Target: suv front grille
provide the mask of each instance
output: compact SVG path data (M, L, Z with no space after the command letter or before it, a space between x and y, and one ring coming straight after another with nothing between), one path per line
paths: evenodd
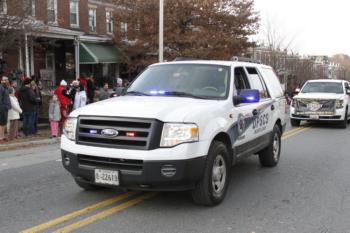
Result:
M317 113L324 114L334 114L335 112L335 100L314 99L313 99L300 99L296 101L296 110L297 112L301 112L307 114ZM320 108L315 110L310 108L309 104L319 104Z
M149 119L124 118L104 117L85 117L79 117L77 133L77 144L104 147L126 149L132 149L147 150L156 149L159 145L163 123L157 120ZM109 135L103 134L104 130L113 130L117 135Z
M107 168L121 170L128 170L139 171L143 169L143 161L141 160L120 159L114 158L100 157L84 155L78 155L78 163L79 165L95 167L100 168Z

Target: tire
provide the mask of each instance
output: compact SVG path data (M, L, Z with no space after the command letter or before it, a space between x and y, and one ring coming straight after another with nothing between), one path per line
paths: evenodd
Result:
M348 109L346 109L345 116L344 115L344 120L340 122L340 127L344 129L346 129L348 124Z
M77 179L74 179L77 185L81 188L87 191L92 191L101 189L102 187L88 183Z
M222 202L225 196L228 187L229 181L229 174L231 165L230 162L228 150L225 144L219 141L213 141L210 147L209 151L205 165L204 173L202 179L197 183L195 188L192 192L192 197L195 203L202 205L211 206L217 205Z
M291 125L294 127L299 127L300 125L300 120L292 119L290 119Z
M264 167L273 167L277 166L278 163L280 158L281 148L281 131L278 125L275 125L273 131L270 143L267 147L258 153L259 157L260 164Z

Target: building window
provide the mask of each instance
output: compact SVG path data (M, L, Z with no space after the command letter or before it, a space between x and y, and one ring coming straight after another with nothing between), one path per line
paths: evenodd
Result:
M50 0L46 1L48 2L48 12L47 10L48 14L48 22L55 22L56 24L57 20L57 0Z
M26 15L30 16L35 17L35 0L29 0L25 2L24 7L24 11Z
M32 0L30 1L31 3L31 7L30 5L31 12L31 16L35 17L36 15L36 8L35 1L37 0Z
M106 11L106 19L107 33L111 34L112 32L113 34L113 13L110 11Z
M70 25L73 26L79 26L79 4L78 0L70 0Z
M136 24L135 25L135 31L140 31L141 27L140 20L137 20Z
M92 32L96 32L96 9L89 9L89 31Z
M0 13L7 14L7 5L6 0L0 0Z
M122 33L126 33L128 30L128 24L125 22L121 22L121 31Z

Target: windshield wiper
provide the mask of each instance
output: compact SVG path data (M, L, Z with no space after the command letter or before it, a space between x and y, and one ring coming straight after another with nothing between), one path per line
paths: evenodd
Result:
M130 92L126 92L125 95L129 95L142 96L149 96L149 94L143 92L135 91L128 91Z
M191 94L191 93L182 92L174 91L167 91L163 93L165 94L164 95L170 96L185 97L193 98L202 99L209 99L211 98L199 96Z

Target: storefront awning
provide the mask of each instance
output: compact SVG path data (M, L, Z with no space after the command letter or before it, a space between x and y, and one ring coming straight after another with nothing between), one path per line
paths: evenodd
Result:
M90 64L111 63L119 63L121 59L121 54L117 47L113 45L106 44L100 43L93 43L81 42L80 45L80 64Z

